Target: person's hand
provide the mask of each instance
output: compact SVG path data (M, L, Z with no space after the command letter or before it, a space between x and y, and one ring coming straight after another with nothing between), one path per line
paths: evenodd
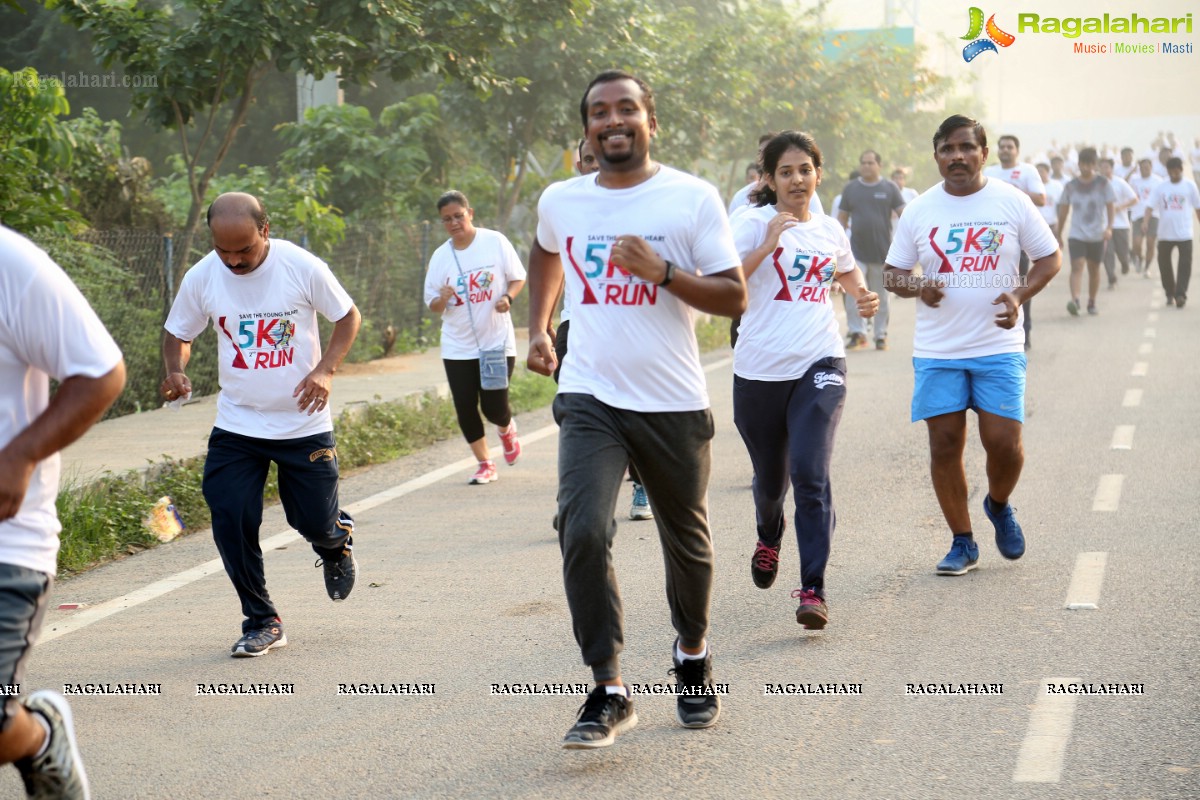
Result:
M303 413L307 410L308 415L325 410L328 404L332 382L332 374L318 367L308 374L294 389L293 396L298 398L297 404L299 412Z
M192 386L186 374L179 372L172 372L167 375L160 386L160 394L166 401L171 402L191 394L192 390Z
M867 291L857 299L856 304L857 310L860 317L867 318L871 318L877 313L879 305L879 297L877 293L871 291Z
M621 235L616 240L610 252L610 260L614 264L649 283L658 284L664 279L666 269L665 262L642 237L630 235Z
M935 280L927 279L922 279L919 297L926 305L932 308L937 308L944 296L944 290L942 285Z
M557 357L554 348L553 339L545 332L531 333L529 339L529 350L527 358L527 366L529 370L544 376L552 376L558 365Z
M1012 329L1016 324L1020 307L1020 301L1015 295L1009 292L1003 292L993 301L992 305L1002 305L1003 309L995 315L995 324L1004 329Z
M511 307L511 303L509 297L506 295L502 295L495 304L496 311L500 313L505 313L509 311Z
M1112 227L1106 227L1103 234L1103 242L1109 242L1112 237Z
M768 244L773 250L778 244L779 238L784 231L800 223L795 216L788 212L781 212L768 222L766 236L764 242Z
M0 522L14 517L19 511L36 466L36 462L20 456L9 447L0 451Z
M448 302L455 294L455 289L448 283L439 287L439 297L444 302Z

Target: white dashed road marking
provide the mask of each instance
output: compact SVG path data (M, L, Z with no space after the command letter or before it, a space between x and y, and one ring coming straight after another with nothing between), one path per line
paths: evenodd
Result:
M1132 450L1135 425L1120 425L1115 428L1110 449L1117 450Z
M1069 610L1097 610L1101 587L1108 554L1104 552L1085 552L1078 555L1066 597L1065 608Z
M1094 498L1092 511L1115 512L1118 508L1123 482L1125 476L1117 474L1101 475Z
M1076 683L1079 679L1061 678L1047 678L1041 684L1039 693L1031 714L1029 727L1021 746L1013 776L1013 782L1048 783L1057 783L1060 779L1067 746L1071 733L1076 697L1070 694L1049 694L1048 684Z

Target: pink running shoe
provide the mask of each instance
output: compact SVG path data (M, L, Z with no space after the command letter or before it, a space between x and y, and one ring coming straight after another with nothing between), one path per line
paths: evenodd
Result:
M514 418L510 423L508 432L500 431L500 437L503 447L503 452L506 463L510 466L515 464L522 452L521 444L517 436L517 426Z
M479 462L479 468L469 481L470 485L481 485L496 481L498 477L494 461L488 460L489 461Z

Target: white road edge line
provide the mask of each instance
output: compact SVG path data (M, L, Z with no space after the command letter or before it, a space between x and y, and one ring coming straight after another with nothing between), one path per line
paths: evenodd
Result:
M40 644L44 644L154 599L213 574L224 572L223 564L218 558L160 580L124 595L98 604L44 628L38 640ZM477 465L472 457L450 464L346 506L345 510L351 514L364 512L435 483ZM288 545L301 537L294 530L288 529L259 542L263 553ZM521 436L522 444L530 444L556 434L558 427L552 424ZM723 357L704 366L704 372L711 372L732 363L732 357Z
M1120 497L1125 476L1120 474L1108 474L1100 476L1092 507L1092 511L1109 512L1114 512L1118 510Z
M1116 450L1132 450L1135 427L1134 425L1120 425L1115 428L1111 444L1111 449Z
M1013 782L1044 783L1056 783L1060 780L1068 742L1070 738L1077 696L1070 694L1049 694L1048 685L1053 684L1076 683L1079 679L1063 678L1047 678L1042 683L1031 713L1029 727L1018 754L1016 766L1012 778Z
M1078 554L1065 602L1065 608L1069 610L1098 610L1098 603L1107 560L1107 552L1083 552Z

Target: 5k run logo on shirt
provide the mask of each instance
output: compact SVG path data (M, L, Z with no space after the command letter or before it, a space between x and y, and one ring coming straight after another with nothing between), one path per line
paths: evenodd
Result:
M218 320L218 327L234 346L234 354L232 365L235 369L272 369L292 365L294 357L294 348L291 343L295 335L296 325L282 315L246 315L239 320L235 331L231 331L227 324L227 317L221 316Z
M773 299L778 301L793 302L805 301L816 303L827 302L829 289L833 279L836 265L833 257L822 257L818 254L806 254L796 253L789 273L780 261L780 256L784 253L785 247L777 247L771 259L781 286ZM793 298L790 283L802 283Z
M579 264L573 251L574 236L567 236L566 241L566 252L571 265L583 284L581 305L594 305L651 306L656 305L658 286L637 278L610 260L611 244L607 242L589 242L584 251L584 267Z
M995 228L987 226L955 227L948 229L940 247L938 241L939 226L935 226L929 231L928 240L933 251L940 259L939 273L970 272L979 272L995 270L999 264L999 248L1003 243L1005 234ZM954 257L958 263L958 270L952 265L950 257Z

